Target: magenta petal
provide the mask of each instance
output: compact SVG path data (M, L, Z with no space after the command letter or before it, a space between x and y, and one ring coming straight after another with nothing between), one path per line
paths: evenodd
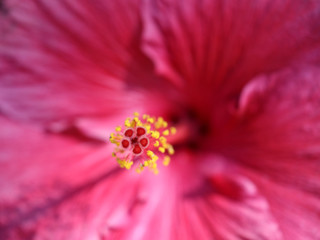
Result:
M317 68L311 67L305 67L298 70L287 70L264 79L265 83L255 88L253 88L250 95L259 97L252 97L242 107L243 114L239 117L239 124L232 129L233 137L227 145L235 147L226 154L255 169L271 175L273 179L284 184L289 184L293 187L312 193L320 194L320 179L318 174L319 168L319 162L318 158L320 153L318 147L320 138L318 130L320 129L319 107L320 97L317 90L320 89L320 72ZM263 91L260 86L264 86ZM251 157L245 155L249 153Z
M320 43L319 27L320 17L319 12L320 6L319 1L304 1L296 0L288 2L267 0L268 1L259 1L253 0L243 1L205 0L200 2L196 0L179 1L173 0L159 1L147 1L144 13L145 26L144 33L144 49L154 62L159 73L170 78L178 85L185 85L187 100L199 109L209 105L213 108L216 100L227 94L237 94L245 83L258 74L273 71L299 60L307 61L319 56Z
M249 179L233 174L226 173L227 175L220 174L220 179L226 178L224 187L229 187L227 182L234 183L229 186L237 186L238 192L245 192L241 198L235 199L216 189L217 185L210 181L204 182L204 176L198 171L196 167L189 162L192 158L187 154L179 154L172 163L171 168L161 169L161 173L158 176L144 175L141 182L146 192L144 199L144 203L141 207L133 216L133 220L122 233L120 239L128 239L132 240L137 239L146 240L151 239L155 240L168 239L172 240L177 239L184 239L188 240L197 239L215 239L219 240L230 239L268 239L273 240L281 239L281 233L274 218L269 210L269 205L257 189L252 190L254 184ZM108 238L113 239L112 234Z
M73 119L79 116L110 116L136 105L134 101L135 97L128 92L128 83L136 78L147 82L151 73L152 68L151 64L147 65L145 57L138 53L139 46L138 39L141 26L139 18L140 5L138 1L78 1L59 1L49 2L41 0L35 0L22 3L18 1L4 1L8 6L9 11L5 20L6 28L1 34L0 43L0 107L2 112L8 116L19 119L45 122L63 119Z
M0 238L11 240L21 239L76 240L82 239L171 240L213 239L218 240L320 240L320 174L320 93L319 47L320 5L318 0L271 1L199 0L101 0L85 1L8 0L0 2L0 117ZM106 141L111 130L135 111L161 116L177 126L178 133L173 137L176 150L168 167L163 166L161 156L158 163L160 171L157 177L146 171L139 175L132 171L122 171L111 157L112 148Z
M219 239L259 239L282 240L282 234L277 222L270 210L269 205L265 198L259 194L250 196L239 201L229 200L231 199L218 196L214 196L208 201L198 201L201 203L200 211L203 216L212 226L210 229L215 232L214 235Z
M115 162L105 160L110 154L108 147L102 146L80 144L76 141L42 133L34 128L10 122L1 118L0 140L1 144L0 159L0 233L1 239L68 239L73 240L82 238L87 239L97 239L104 230L108 221L113 222L112 217L121 211L120 206L129 208L132 201L135 197L134 187L124 192L123 189L127 187L118 183L115 187L111 188L120 176L125 181L133 181L119 175ZM110 209L111 204L114 208ZM121 193L121 199L118 198Z
M319 149L320 137L319 131L320 127L320 97L319 93L320 85L320 72L318 68L304 66L297 69L288 69L272 75L255 79L256 83L251 83L245 88L240 102L238 115L236 113L237 122L229 132L224 132L226 140L225 144L230 147L223 155L236 160L240 167L247 168L246 174L253 176L253 180L257 182L269 201L274 212L276 212L280 227L284 229L284 239L316 239L320 237L318 229L320 219L313 214L320 214L320 204L318 200L320 193L320 153ZM300 227L308 221L308 228ZM313 210L309 209L311 205Z
M319 198L311 194L301 191L301 189L295 189L278 183L269 178L262 175L251 172L247 172L257 185L270 204L270 211L276 219L283 236L283 240L289 240L293 239L300 240L312 240L320 238L319 223L319 219L320 209ZM307 181L306 177L305 181Z

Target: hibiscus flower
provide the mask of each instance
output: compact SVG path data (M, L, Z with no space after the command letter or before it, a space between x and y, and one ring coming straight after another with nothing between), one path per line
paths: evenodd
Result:
M320 4L318 0L246 0L242 1L230 0L103 0L57 1L33 0L28 1L8 0L0 3L0 238L8 240L30 239L75 240L121 239L132 240L209 239L226 240L248 239L253 240L320 240L320 126L319 121L320 93ZM115 146L108 138L135 112L163 118L177 133L168 139L174 150L169 166L164 156L158 160L159 174L146 170L138 173L133 169L120 168L114 156ZM121 142L122 148L143 141L134 151L139 155L145 146L154 147L155 141L131 138L131 133L123 132L127 142Z

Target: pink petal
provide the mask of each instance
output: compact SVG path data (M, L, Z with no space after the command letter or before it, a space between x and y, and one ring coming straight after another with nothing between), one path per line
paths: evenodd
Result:
M318 239L320 235L319 224L320 205L318 197L304 192L300 189L296 189L286 186L260 174L256 174L252 172L248 173L252 178L260 189L262 194L267 198L270 205L270 210L277 221L280 229L283 235L283 240L289 240L293 239L298 240L311 240Z
M139 35L141 27L139 16L140 6L138 1L81 1L77 2L69 1L52 1L35 0L24 3L14 0L5 2L8 6L9 11L6 20L6 29L0 39L0 107L2 112L8 116L23 120L46 123L58 120L72 120L80 116L113 116L129 109L135 109L139 104L135 93L128 92L129 82L154 80L151 62L144 57L139 50Z
M234 182L238 187L238 191L247 191L247 194L240 199L233 199L216 189L216 184L207 177L202 174L192 161L193 157L185 153L180 153L170 167L171 168L161 169L161 173L157 176L149 176L144 175L142 182L146 191L145 200L145 204L134 214L132 222L123 231L120 239L139 239L144 240L151 239L155 240L166 239L170 240L179 239L218 239L216 240L233 239L281 239L281 234L275 221L269 210L268 204L257 190L249 193L245 188L249 185L254 185L247 179L238 177L240 176L221 173L220 178L229 178L229 182ZM109 239L115 239L114 235L109 235Z
M115 162L105 158L110 155L110 148L103 145L87 145L71 139L65 139L52 135L44 134L37 129L10 122L1 118L0 140L1 144L0 163L0 235L7 239L68 239L73 240L82 238L87 239L98 239L103 233L109 220L114 223L114 216L122 211L123 207L129 208L136 195L134 187L128 189L125 183L129 181L134 182L130 174L122 176L119 172ZM115 185L113 181L120 181ZM124 184L119 184L122 180ZM125 214L122 218L126 218Z
M145 30L144 28L143 48L153 61L159 73L169 78L177 85L185 90L185 101L202 113L208 112L214 114L210 110L215 108L219 112L220 102L239 93L244 84L260 73L272 72L297 61L309 61L319 56L320 39L319 30L320 17L319 12L320 6L319 1L277 1L267 0L261 1L251 0L243 1L205 0L200 2L196 0L178 1L174 0L156 1L147 1L144 13Z
M316 239L320 237L320 232L318 228L320 221L315 215L320 214L320 203L318 199L320 195L320 150L319 146L320 140L320 113L319 108L320 97L319 93L320 87L320 72L318 67L302 66L295 69L290 69L268 76L263 76L255 79L244 89L243 94L240 98L239 111L233 116L237 119L229 130L225 129L216 134L224 136L224 142L220 142L221 150L228 146L228 150L222 150L224 155L246 168L246 174L258 179L257 181L266 195L279 221L279 225L283 231L285 239ZM301 226L308 223L308 227Z

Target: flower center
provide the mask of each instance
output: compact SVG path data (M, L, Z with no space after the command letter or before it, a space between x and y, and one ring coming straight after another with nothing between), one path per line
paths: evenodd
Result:
M133 144L138 143L138 138L136 137L132 139L131 140L132 145Z
M145 115L140 119L138 113L135 113L133 118L127 118L125 121L124 126L120 126L116 127L116 133L112 133L110 137L110 142L116 145L115 150L112 155L114 156L121 167L128 169L135 163L138 162L137 172L140 173L146 166L156 174L158 173L157 164L158 158L163 159L163 163L166 167L170 161L170 155L174 154L174 150L172 145L168 143L166 136L177 133L175 127L168 128L168 123L161 117L156 118Z
M193 151L197 151L205 149L212 149L211 141L207 141L212 138L214 132L210 117L201 115L195 110L189 108L177 113L171 113L170 118L173 123L177 128L179 130L179 134L173 138L171 143L175 145L176 147L181 148L187 148Z

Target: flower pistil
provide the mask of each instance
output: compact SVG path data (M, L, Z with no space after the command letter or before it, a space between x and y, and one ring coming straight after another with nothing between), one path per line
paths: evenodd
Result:
M128 117L125 121L123 126L117 126L115 129L115 133L110 134L110 142L116 145L113 154L121 168L131 169L133 164L138 163L136 170L139 174L146 167L156 174L158 173L157 161L162 158L163 162L163 165L168 166L170 162L170 155L174 155L174 149L172 145L168 143L167 136L176 133L176 128L172 127L168 128L168 123L161 117L157 118L144 114L141 118L139 113L135 112L133 118Z

